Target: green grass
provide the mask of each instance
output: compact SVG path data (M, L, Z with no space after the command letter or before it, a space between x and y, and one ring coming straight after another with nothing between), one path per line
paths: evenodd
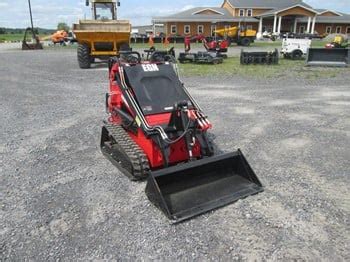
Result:
M0 41L15 41L22 40L24 35L22 34L1 34L0 37Z
M224 60L224 63L217 65L195 64L179 64L180 73L185 76L233 76L231 77L239 76L247 78L262 79L282 79L285 77L290 79L294 77L296 79L300 77L307 79L330 78L336 77L346 69L332 68L311 68L305 67L305 62L302 60L295 61L281 58L278 65L241 65L239 57L229 58Z
M22 41L24 36L24 34L0 34L0 41ZM39 35L39 38L41 38L45 36L46 35Z
M260 47L265 49L268 48L281 48L282 44L282 41L278 40L273 42L271 41L257 41L251 44L250 47L244 47L235 45L237 44L232 44L231 48L241 48L248 49L251 47L258 48ZM146 43L142 44L143 43L132 43L131 46L136 49L149 49L150 47L146 40ZM312 43L312 47L324 47L327 42L320 40L313 40ZM176 43L178 44L169 44L168 48L170 48L174 46L178 49L183 49L185 44L181 43ZM193 43L191 44L192 48L203 48L203 44L199 43ZM161 49L159 50L165 49L163 45L159 43L155 44L156 49Z

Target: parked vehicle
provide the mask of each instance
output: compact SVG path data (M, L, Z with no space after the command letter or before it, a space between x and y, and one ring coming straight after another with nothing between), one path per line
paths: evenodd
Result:
M282 48L281 53L284 57L285 58L296 59L300 59L304 56L306 55L308 50L311 46L312 41L309 39L304 39L288 38L284 38L282 42Z
M217 153L215 145L208 133L212 126L207 117L180 79L175 65L168 62L156 62L142 61L140 53L134 52L124 53L128 59L124 61L117 58L110 59L109 80L109 92L106 96L106 103L108 114L102 128L101 141L101 149L104 155L124 174L132 180L141 180L148 179L145 191L150 201L163 212L174 223L185 220L263 191L263 186L240 149L225 154Z
M120 2L116 0L89 0L85 2L88 6L91 1L93 15L92 20L80 20L78 24L73 24L73 32L76 36L76 39L78 43L77 55L80 68L85 69L90 68L92 63L96 60L94 58L105 59L118 55L120 51L130 50L130 45L131 26L128 20L117 20L117 8L120 4Z
M231 43L237 43L237 45L248 46L256 40L257 31L253 30L244 28L235 26L235 27L226 28L217 30L214 31L217 35L226 39Z
M335 48L347 48L349 45L348 40L342 35L336 35L332 41L331 43L327 43L325 47L326 48L330 49Z

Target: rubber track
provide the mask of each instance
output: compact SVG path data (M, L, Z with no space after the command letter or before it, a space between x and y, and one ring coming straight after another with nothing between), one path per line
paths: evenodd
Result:
M145 179L148 175L150 171L149 163L147 157L137 144L133 141L123 127L116 125L111 124L107 123L109 124L105 124L105 128L108 130L109 136L113 138L114 141L112 143L113 147L117 146L118 150L113 153L123 154L122 158L127 158L128 163L121 163L122 167L128 171L130 176L132 180L140 180ZM123 152L117 152L121 150Z

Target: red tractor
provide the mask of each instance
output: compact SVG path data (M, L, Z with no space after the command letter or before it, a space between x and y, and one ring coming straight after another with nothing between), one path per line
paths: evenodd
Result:
M186 36L184 41L185 45L185 51L188 52L191 50L191 42L196 41L200 41L204 44L203 45L208 52L215 52L220 56L227 58L227 55L223 55L222 53L226 53L230 44L228 40L217 40L219 41L214 40L210 40L208 41L206 37L202 35L197 35L193 37Z
M230 44L228 40L209 40L209 41L205 38L203 38L202 41L204 45L204 46L207 50L208 51L212 51L216 52L225 53L228 51L228 48Z
M262 186L257 177L240 150L232 153L217 155L214 151L214 146L207 132L212 126L207 117L179 79L176 64L162 61L142 62L140 54L136 52L123 52L120 58L110 59L109 70L110 90L106 97L108 116L102 129L101 149L105 156L132 180L143 180L147 178L146 194L152 203L162 210L172 221L178 222L227 204L239 199L263 191Z

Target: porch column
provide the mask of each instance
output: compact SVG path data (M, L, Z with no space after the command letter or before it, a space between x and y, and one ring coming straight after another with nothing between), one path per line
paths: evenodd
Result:
M297 18L295 18L294 23L293 33L296 33L297 31L297 26L298 22Z
M310 33L311 21L311 17L308 17L308 21L306 33Z
M282 18L282 16L279 17L278 26L278 34L282 33L281 32Z
M273 31L273 33L276 33L277 21L277 15L275 15L274 18Z
M262 33L263 23L263 17L260 17L259 26L259 28L258 33L262 34L263 32Z
M153 36L156 37L156 25L154 20L153 22L153 27L152 32L153 30Z
M314 34L315 32L315 26L316 20L316 16L314 16L312 21L311 34Z

